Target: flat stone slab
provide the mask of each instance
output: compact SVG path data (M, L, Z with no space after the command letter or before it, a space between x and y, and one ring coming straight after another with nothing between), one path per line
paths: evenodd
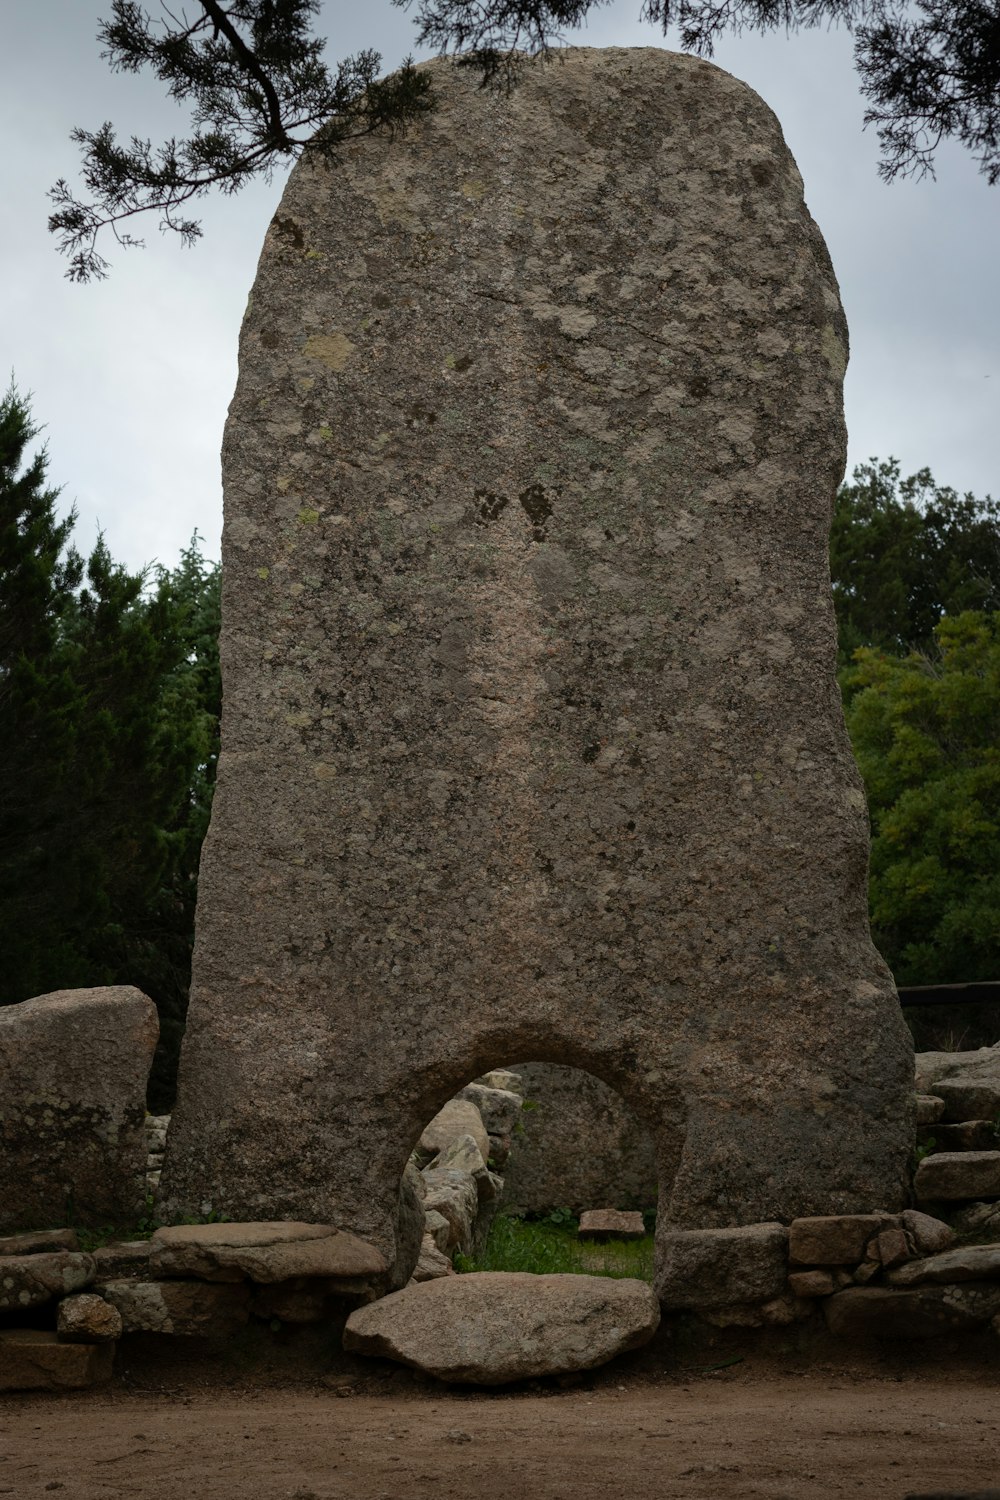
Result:
M898 1221L888 1214L857 1214L847 1215L806 1217L794 1219L789 1229L788 1250L790 1261L797 1265L841 1265L858 1264L866 1258L866 1248L871 1240L883 1230Z
M133 1280L101 1282L96 1290L121 1315L123 1333L151 1332L182 1336L226 1336L238 1330L247 1323L252 1292L249 1284L213 1284L202 1281L174 1281L145 1282Z
M76 1232L71 1229L54 1229L42 1231L30 1231L0 1237L0 1257L27 1255L61 1250L76 1251L80 1248Z
M926 1157L919 1163L914 1179L914 1191L917 1198L926 1201L957 1201L1000 1197L1000 1151L978 1152L939 1152Z
M350 1314L344 1331L345 1350L392 1359L451 1383L493 1386L536 1377L593 1368L650 1340L660 1323L659 1304L648 1283L602 1277L483 1272L443 1278L415 1284Z
M82 1389L109 1380L112 1373L115 1350L115 1343L87 1344L61 1342L55 1332L30 1329L0 1329L0 1390L10 1391L43 1389L50 1390Z
M926 1126L934 1124L943 1119L945 1108L944 1100L934 1095L916 1095L916 1126Z
M0 1312L16 1311L41 1304L84 1288L94 1280L96 1269L93 1257L87 1254L62 1250L28 1255L3 1257L0 1261Z
M980 1326L1000 1311L1000 1287L948 1286L907 1290L888 1287L858 1287L846 1289L825 1300L823 1304L824 1315L830 1332L844 1338L910 1340L938 1337Z
M580 1215L578 1234L580 1239L600 1241L611 1239L622 1239L633 1240L642 1238L646 1232L642 1214L638 1212L599 1209L585 1211Z
M389 1271L385 1260L378 1250L359 1237L331 1226L290 1222L259 1222L166 1227L157 1230L152 1237L148 1273L153 1276L195 1277L208 1281L234 1281L246 1278L259 1283L276 1283L298 1278L321 1278L351 1286L384 1278Z
M892 1269L886 1277L890 1285L907 1287L995 1279L1000 1279L1000 1245L991 1244L959 1247Z
M120 1241L97 1247L93 1252L97 1279L115 1279L129 1275L141 1277L148 1276L149 1264L152 1253L152 1241L146 1239L134 1241Z
M763 1223L727 1229L671 1232L657 1238L661 1251L665 1252L657 1277L657 1291L663 1308L698 1309L768 1301L784 1293L788 1268L787 1253L788 1230L780 1223Z

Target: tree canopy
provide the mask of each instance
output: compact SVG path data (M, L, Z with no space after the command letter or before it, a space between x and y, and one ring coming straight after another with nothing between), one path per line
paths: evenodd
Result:
M869 891L873 938L900 985L997 979L1000 960L1000 613L966 612L937 623L931 652L900 657L862 647L848 673L847 723L866 789L873 832Z
M1 1004L57 989L116 983L138 984L156 1003L161 1017L161 1045L153 1087L154 1101L163 1103L186 1005L199 851L208 820L216 757L220 695L218 671L218 567L202 560L196 538L175 570L158 569L152 577L131 573L113 561L102 539L85 562L70 544L74 515L56 520L57 491L47 486L45 451L26 456L37 433L27 404L12 387L0 401L0 763L0 926L5 950Z
M230 194L306 151L330 158L344 141L361 133L402 128L434 105L427 76L407 62L389 78L380 78L381 58L374 50L363 51L330 68L324 59L326 41L312 32L320 0L195 0L192 20L163 3L153 17L135 0L113 0L111 17L100 25L98 37L112 71L152 70L174 99L191 107L192 133L185 139L119 141L112 123L72 132L82 151L83 197L61 178L49 192L55 207L48 224L69 260L67 275L78 282L105 276L109 265L96 243L107 228L124 247L142 244L128 226L149 211L189 244L201 235L200 223L187 215L187 204L215 189ZM641 15L667 32L676 26L682 47L709 57L724 32L789 30L839 23L852 30L861 89L868 102L864 123L876 126L882 149L880 172L885 179L932 172L939 143L951 137L972 152L991 185L1000 180L1000 0L643 0ZM415 9L417 44L463 55L489 79L512 83L519 55L546 52L608 0L393 0L395 6Z
M841 662L847 662L859 647L871 646L896 655L935 649L935 628L942 617L970 610L1000 610L1000 505L988 496L982 499L937 484L926 468L904 479L897 460L871 461L855 468L851 482L841 486L836 499L830 542L831 570Z

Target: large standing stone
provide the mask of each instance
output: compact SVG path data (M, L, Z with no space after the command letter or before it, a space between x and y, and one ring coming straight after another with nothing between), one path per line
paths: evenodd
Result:
M240 376L225 439L224 751L202 871L193 997L162 1183L164 1213L305 1218L349 1227L391 1255L399 1174L424 1125L461 1085L514 1056L581 1066L614 1086L656 1136L662 1225L716 1225L900 1206L913 1126L912 1050L887 969L869 942L866 908L867 814L837 695L827 548L832 496L843 471L846 328L829 259L774 115L747 87L704 61L659 50L574 50L527 65L511 93L481 89L473 69L429 63L439 108L405 133L350 142L331 168L306 160L293 173L265 245L242 334Z
M145 1195L146 1145L144 1127L146 1083L158 1034L157 1016L152 1002L136 988L121 986L55 992L0 1009L0 1229L25 1229L64 1223L70 1214L77 1223L94 1226L134 1222L142 1212Z

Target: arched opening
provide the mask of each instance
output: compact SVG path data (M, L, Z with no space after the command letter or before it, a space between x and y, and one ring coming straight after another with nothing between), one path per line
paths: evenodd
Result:
M643 1120L615 1085L560 1049L557 1062L544 1057L504 1064L466 1078L429 1118L411 1148L402 1176L397 1237L397 1276L415 1255L411 1278L420 1282L469 1270L556 1272L654 1278L654 1240L658 1198L667 1203L683 1133L672 1113L659 1133ZM421 1221L418 1251L415 1220Z

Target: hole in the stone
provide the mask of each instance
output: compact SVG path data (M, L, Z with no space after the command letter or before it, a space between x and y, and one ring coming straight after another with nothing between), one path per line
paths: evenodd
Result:
M410 1156L407 1172L421 1202L423 1234L415 1281L474 1270L613 1275L652 1280L657 1189L656 1157L651 1136L616 1089L582 1068L534 1060L494 1069L465 1084L427 1123ZM580 1231L581 1214L604 1213L589 1233L589 1219Z

